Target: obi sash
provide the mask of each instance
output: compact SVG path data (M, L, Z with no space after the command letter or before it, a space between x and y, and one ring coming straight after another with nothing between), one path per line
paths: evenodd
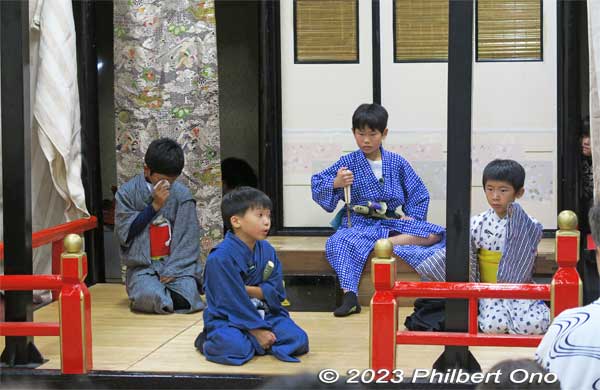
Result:
M168 257L170 253L171 233L171 227L169 223L166 219L159 217L152 222L149 227L150 243L150 255L152 260L161 260L166 257Z
M478 257L480 274L480 278L481 282L488 283L497 283L497 276L499 265L502 255L502 253L498 251L492 251L480 248L478 252Z

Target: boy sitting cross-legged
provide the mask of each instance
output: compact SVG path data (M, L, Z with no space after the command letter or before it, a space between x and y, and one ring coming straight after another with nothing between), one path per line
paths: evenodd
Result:
M342 304L333 312L335 316L342 317L361 312L357 296L360 279L369 255L378 239L389 238L394 246L394 253L418 272L418 265L445 244L443 227L427 222L428 207L430 198L427 188L407 160L400 155L382 148L388 133L387 123L388 115L387 110L379 104L362 104L354 111L351 131L359 149L343 156L330 167L311 176L312 198L327 212L333 212L340 201L345 201L345 188L349 189L350 197L349 202L339 215L341 220L334 222L336 231L326 242L325 253L328 261L337 274L344 295ZM377 213L359 213L365 206L380 209Z
M282 268L274 249L266 240L270 227L271 200L259 190L248 187L240 187L224 195L221 208L226 232L225 239L210 252L205 267L204 284L208 308L204 311L204 329L196 339L195 346L209 360L220 364L242 365L256 355L271 354L282 361L295 362L300 361L294 356L308 353L308 338L305 332L295 324L281 304L285 297L282 276Z

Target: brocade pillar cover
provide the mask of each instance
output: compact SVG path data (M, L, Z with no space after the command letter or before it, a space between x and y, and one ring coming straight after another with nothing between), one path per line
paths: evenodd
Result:
M183 148L185 156L185 168L179 179L188 186L197 202L197 212L202 232L200 236L203 259L222 236L222 223L220 211L221 196L220 143L215 12L213 1L170 0L119 0L114 2L114 78L117 173L119 185L142 171L145 151L153 140L160 137L174 138Z

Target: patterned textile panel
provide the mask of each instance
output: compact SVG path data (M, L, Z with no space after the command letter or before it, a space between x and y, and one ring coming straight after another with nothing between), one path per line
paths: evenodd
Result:
M189 187L197 202L197 211L202 231L201 242L203 259L217 241L221 239L222 222L220 212L221 191L219 118L216 31L214 1L169 0L131 0L114 2L114 36L115 110L117 173L119 185L142 171L144 154L151 141L160 137L171 137L182 145L185 156L185 168L179 180Z

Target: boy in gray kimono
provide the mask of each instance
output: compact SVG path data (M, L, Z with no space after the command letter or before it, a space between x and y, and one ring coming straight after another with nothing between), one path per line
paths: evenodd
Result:
M204 306L199 294L199 286L197 281L201 280L202 266L199 260L200 252L199 238L200 232L194 200L189 189L182 184L175 181L182 171L184 164L184 156L181 146L169 138L162 138L151 142L145 156L144 173L136 176L120 187L116 194L115 231L119 241L122 262L127 266L126 281L126 288L130 301L130 306L133 311L164 314L173 312L189 313L201 310Z

